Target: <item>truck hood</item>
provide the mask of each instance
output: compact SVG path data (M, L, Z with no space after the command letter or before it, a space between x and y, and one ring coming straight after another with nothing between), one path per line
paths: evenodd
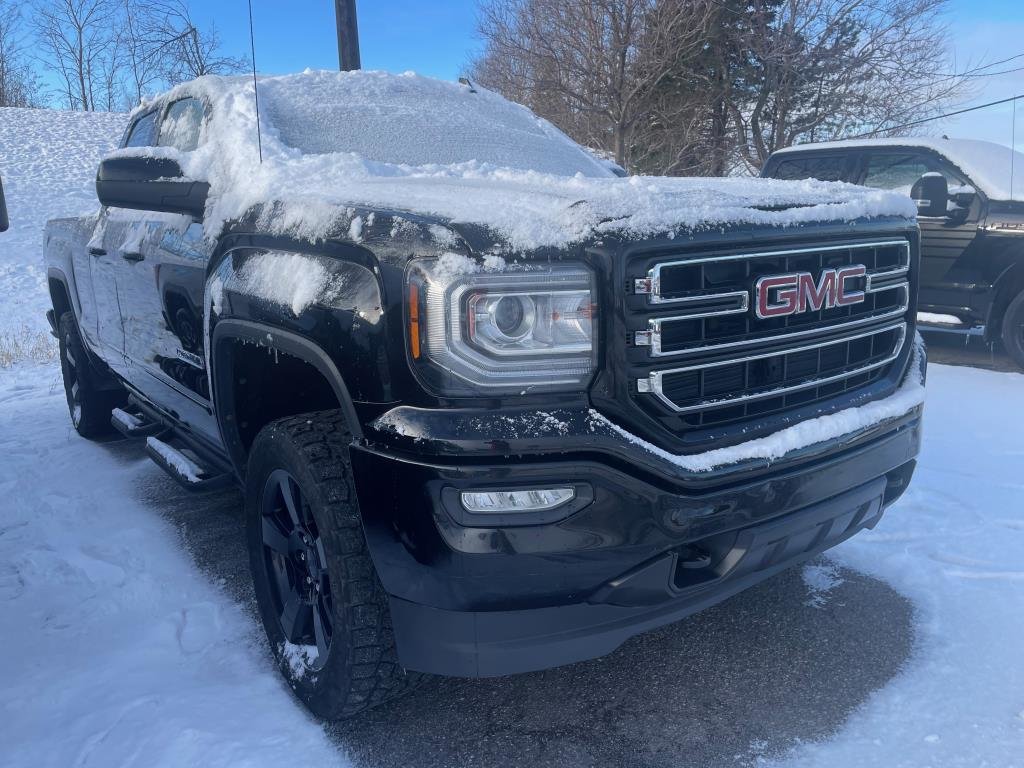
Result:
M565 177L487 169L475 174L411 173L393 177L336 178L328 189L315 180L300 186L267 179L265 197L240 197L238 187L222 189L212 184L207 220L214 223L240 217L249 208L275 200L274 215L262 218L264 226L316 239L338 230L338 220L357 210L402 211L452 224L484 229L514 252L564 247L607 234L636 238L741 225L786 227L814 222L835 222L882 217L914 218L917 209L906 195L833 182L776 180L751 178L676 178L654 177L603 178Z

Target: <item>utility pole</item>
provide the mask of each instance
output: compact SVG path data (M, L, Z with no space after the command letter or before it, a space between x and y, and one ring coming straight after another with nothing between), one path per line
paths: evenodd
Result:
M340 69L344 71L356 70L361 68L355 0L335 0L338 48Z

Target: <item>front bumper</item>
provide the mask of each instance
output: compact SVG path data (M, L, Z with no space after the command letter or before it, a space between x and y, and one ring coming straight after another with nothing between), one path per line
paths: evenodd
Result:
M399 659L407 667L424 672L462 676L492 676L542 669L606 654L633 635L695 613L871 527L908 485L920 445L922 407L918 406L899 417L790 454L776 463L754 460L708 472L686 472L664 458L639 448L615 430L595 431L587 412L546 414L540 419L558 434L546 435L543 429L500 431L515 420L508 415L407 410L397 430L392 418L389 443L372 439L351 449L359 501L373 562L390 601ZM555 519L540 519L521 525L468 519L457 506L459 489L543 486L568 482L583 488L582 501Z

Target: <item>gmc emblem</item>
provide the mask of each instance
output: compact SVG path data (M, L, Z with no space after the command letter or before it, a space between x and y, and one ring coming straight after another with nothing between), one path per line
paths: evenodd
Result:
M802 272L758 278L755 287L755 312L758 317L764 319L791 315L810 310L815 311L856 304L865 301L865 293L861 290L854 290L848 283L867 274L865 265L853 265L834 269L824 269L816 283L811 273Z

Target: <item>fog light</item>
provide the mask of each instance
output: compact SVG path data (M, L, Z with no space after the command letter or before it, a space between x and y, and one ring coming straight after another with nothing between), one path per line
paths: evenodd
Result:
M482 513L493 512L491 513L542 511L552 509L575 498L575 491L572 487L561 488L503 491L473 491L461 493L461 503L468 511Z

